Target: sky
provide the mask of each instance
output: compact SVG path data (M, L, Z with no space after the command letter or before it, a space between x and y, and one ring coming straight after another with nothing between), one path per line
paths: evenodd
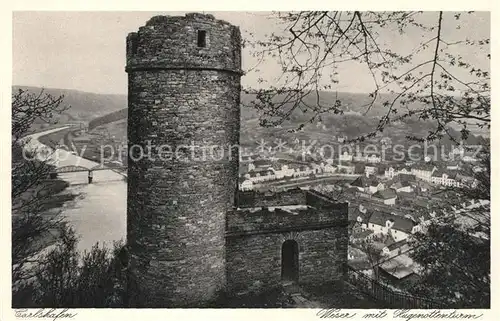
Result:
M154 15L184 15L184 12L30 12L13 12L13 85L21 85L54 88L74 89L89 92L119 94L127 94L127 75L125 71L125 40L128 33L135 31ZM283 29L268 12L208 12L218 18L239 26L245 39L251 32L257 38L264 39L265 35L274 32L280 33ZM478 12L461 19L461 28L457 30L452 13L446 13L443 25L443 34L449 42L472 38L490 38L490 14L486 12ZM338 70L340 82L333 90L352 92L370 92L373 88L372 78L365 66L353 63L344 65ZM258 78L273 79L281 74L280 67L274 60L268 60L259 66L259 70L247 73L242 80L243 87L258 87ZM379 40L389 43L394 50L404 52L416 47L422 40L421 35L410 33L405 35L389 34ZM485 70L489 70L489 60L479 59L474 47L456 48L464 58L479 65ZM245 48L242 53L243 70L247 70L255 65L257 61L251 56L249 48ZM436 13L429 12L423 15L423 22L436 22Z

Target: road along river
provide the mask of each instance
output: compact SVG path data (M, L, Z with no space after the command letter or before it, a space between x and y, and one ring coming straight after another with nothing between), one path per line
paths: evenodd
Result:
M65 204L62 209L62 213L69 224L73 227L80 238L78 246L79 251L88 250L97 242L101 245L112 246L113 241L125 240L126 234L126 208L127 184L122 175L110 170L93 171L93 183L88 185L87 172L69 173L58 174L60 178L71 184L66 191L79 196L74 200ZM62 167L72 165L92 168L101 164L86 159L62 149L58 149L48 156L48 160L58 167ZM29 140L27 145L27 149L35 149L42 155L51 149L39 141L40 137L69 127L64 127L45 131L28 136Z

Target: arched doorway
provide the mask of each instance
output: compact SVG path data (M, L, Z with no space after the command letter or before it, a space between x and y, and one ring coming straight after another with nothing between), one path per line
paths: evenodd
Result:
M281 277L282 275L282 280L287 281L298 281L299 277L299 266L298 243L294 240L288 240L283 243L282 248L282 270Z

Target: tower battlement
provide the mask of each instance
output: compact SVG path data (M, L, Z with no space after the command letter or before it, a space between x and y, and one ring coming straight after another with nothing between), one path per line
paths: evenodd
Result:
M137 32L130 33L127 38L127 72L144 69L161 69L166 70L170 69L217 70L241 74L241 36L239 28L224 21L215 19L212 15L207 15L195 13L191 13L184 16L156 16L152 18Z

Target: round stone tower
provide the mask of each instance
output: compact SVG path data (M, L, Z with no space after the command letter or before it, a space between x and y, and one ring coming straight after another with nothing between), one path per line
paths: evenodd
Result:
M210 15L188 14L184 17L155 16L136 32L128 34L127 41L128 104L128 136L129 144L128 177L127 240L129 252L129 305L152 307L191 307L202 306L213 299L225 285L225 213L234 206L238 175L238 151L240 118L241 38L239 28Z

